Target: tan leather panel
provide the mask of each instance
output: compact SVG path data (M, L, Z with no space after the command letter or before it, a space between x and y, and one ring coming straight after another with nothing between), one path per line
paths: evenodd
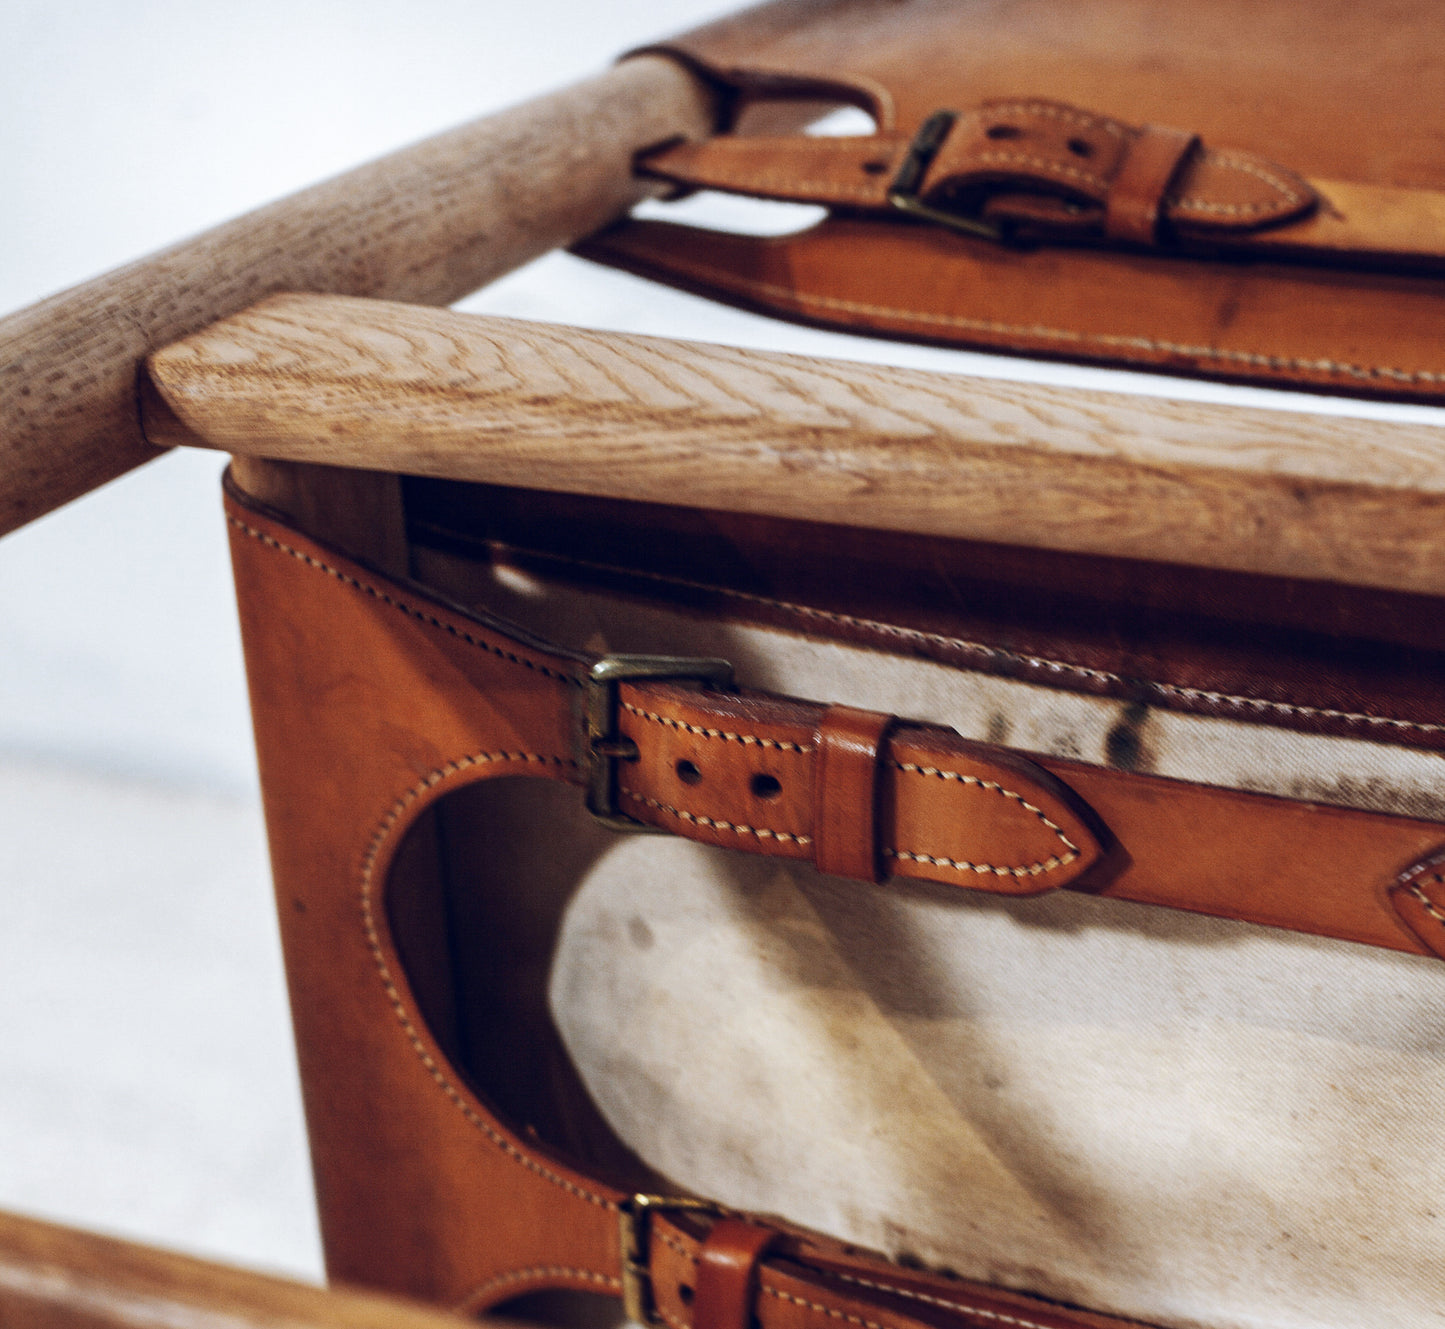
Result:
M381 893L405 831L436 798L464 783L515 774L576 784L577 682L586 661L491 620L454 611L414 587L377 576L258 513L232 503L233 544L274 867L331 1275L477 1309L535 1287L618 1292L621 1194L497 1118L458 1072L408 984ZM1397 921L1384 893L1439 838L1439 826L1113 772L1050 758L1038 765L932 727L899 725L888 735L879 822L886 850L926 836L930 865L998 836L1008 852L1044 853L1060 830L1082 838L1098 816L1120 843L1097 860L1093 885L1104 893L1251 918L1425 951ZM806 834L817 730L828 708L771 696L706 693L667 683L623 688L638 735L637 789L662 789L685 752L715 764L721 781L703 806L714 822L758 795L750 776L773 773L790 823ZM781 1257L764 1259L755 1309L765 1329L831 1329L839 1319L890 1329L1000 1321L1048 1329L1112 1322L940 1277L908 1274L805 1235ZM651 1249L657 1307L673 1329L691 1329L685 1295L695 1252L664 1221ZM789 846L751 837L752 852L791 853Z
M1445 133L1435 109L1445 98L1445 9L1417 0L1396 7L1219 0L1110 0L1085 8L1060 0L964 5L945 0L783 0L653 47L703 69L746 101L823 88L872 112L880 134L840 146L705 144L696 161L715 161L697 182L799 198L814 184L839 205L830 220L803 235L768 241L632 221L581 245L584 256L788 318L986 349L1431 402L1445 395L1440 272L1445 251ZM1096 242L1123 141L1140 125L1170 125L1201 140L1159 205L1180 250L1160 262L1141 252L1071 252L1053 243L1031 252L944 231L933 223L849 215L878 206L918 126L940 108L968 111L990 105L1066 108L1080 119L1078 153L1027 115L1016 126L1040 152L1017 153L967 206L1028 236ZM1139 243L1147 227L1147 208L1127 227L1115 205L1114 235ZM723 154L758 157L729 185ZM1240 263L1233 250L1281 264ZM983 139L996 156L1009 142Z
M495 1121L457 1074L420 1018L385 919L379 892L401 837L430 797L466 782L519 773L575 781L567 663L490 634L475 621L376 577L273 521L232 504L232 546L271 853L328 1268L333 1278L451 1303L488 1303L537 1286L603 1290L617 1288L616 1192L578 1174ZM487 1242L458 1240L458 1234L481 1231Z
M753 309L819 324L1054 358L1137 366L1237 381L1287 384L1367 395L1435 402L1445 395L1445 356L1437 332L1445 323L1445 284L1433 278L1350 272L1285 265L1209 263L1138 252L1126 254L1057 246L1025 251L923 225L877 223L840 216L796 235L769 237L731 235L668 223L635 220L590 238L576 252L590 258Z

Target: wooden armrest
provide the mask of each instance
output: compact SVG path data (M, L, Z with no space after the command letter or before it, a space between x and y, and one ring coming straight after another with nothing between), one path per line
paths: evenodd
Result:
M368 300L290 295L274 297L151 356L143 403L146 432L156 444L194 443L242 455L710 508L1420 592L1445 593L1445 431L1438 427L1029 385L488 318Z
M508 1321L465 1319L414 1303L353 1289L325 1289L0 1212L0 1323L7 1329L457 1329L464 1325L506 1326Z

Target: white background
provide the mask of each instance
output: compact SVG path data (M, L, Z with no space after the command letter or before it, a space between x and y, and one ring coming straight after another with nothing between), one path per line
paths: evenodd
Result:
M216 456L175 453L0 543L0 973L0 1205L250 1264L319 1278L320 1258L274 927L218 497ZM576 4L564 0L305 3L43 3L7 0L0 12L0 310L9 310L428 133L594 72L622 49L733 7L713 0ZM1329 410L1328 401L860 341L771 323L553 256L467 302L466 309L1037 379ZM1351 405L1352 412L1445 420L1445 412Z

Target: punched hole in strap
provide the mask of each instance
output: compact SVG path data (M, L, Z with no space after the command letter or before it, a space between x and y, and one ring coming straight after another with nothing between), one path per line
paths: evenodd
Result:
M877 882L883 876L878 840L879 753L894 716L837 705L829 707L818 724L814 785L814 851L816 868L829 874Z
M692 1329L752 1329L757 1291L757 1265L779 1234L739 1219L723 1217L717 1220L699 1250L692 1300Z

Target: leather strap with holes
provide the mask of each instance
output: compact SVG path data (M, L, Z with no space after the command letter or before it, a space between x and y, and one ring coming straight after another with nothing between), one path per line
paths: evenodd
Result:
M1405 950L1430 950L1400 919L1385 893L1400 874L1445 840L1437 823L1293 800L1095 766L970 740L943 726L749 689L716 689L668 677L625 680L617 691L617 734L627 755L615 758L618 809L628 821L729 850L795 860L865 882L910 879L1023 897L1066 888ZM457 674L456 660L480 657L502 662L509 723L504 741L481 726L458 741L456 756L497 745L538 755L522 773L585 784L592 760L576 718L591 659L537 643L499 619L467 620L419 590L359 572L343 576L342 585L365 584L379 618L404 622L423 636L443 675ZM232 518L237 529L275 549L263 517Z
M1160 125L1138 126L1043 98L988 101L955 119L914 187L919 200L937 211L985 222L1020 240L1108 241L1139 247L1201 246L1232 251L1419 261L1445 259L1445 194L1338 182L1310 182L1284 166L1246 152L1207 145L1187 131ZM703 142L679 142L647 154L637 163L640 172L685 188L703 188L858 212L897 215L894 196L916 138L911 132L888 131L864 137L719 136Z
M628 756L616 758L617 809L630 821L723 848L804 862L862 881L910 879L1019 897L1065 888L1410 951L1432 951L1397 915L1386 893L1402 872L1445 840L1437 823L1292 800L1096 766L974 742L945 727L748 689L716 689L672 678L623 681L617 691L617 736ZM375 614L420 632L441 676L458 676L458 661L483 657L505 665L502 688L510 721L502 735L481 724L456 739L454 757L493 747L532 754L522 773L585 784L594 758L578 725L579 694L587 689L589 658L538 644L501 620L470 621L419 591L364 572ZM232 517L237 529L273 548L263 517ZM361 584L364 574L347 572L341 585Z
M1004 749L971 742L937 726L895 723L888 717L748 692L722 692L666 682L638 682L622 686L619 732L634 744L637 756L619 765L618 786L622 811L639 822L723 847L811 862L832 873L870 881L886 876L931 880L1017 895L1037 894L1080 880L1101 860L1109 834L1082 800L1040 765Z

